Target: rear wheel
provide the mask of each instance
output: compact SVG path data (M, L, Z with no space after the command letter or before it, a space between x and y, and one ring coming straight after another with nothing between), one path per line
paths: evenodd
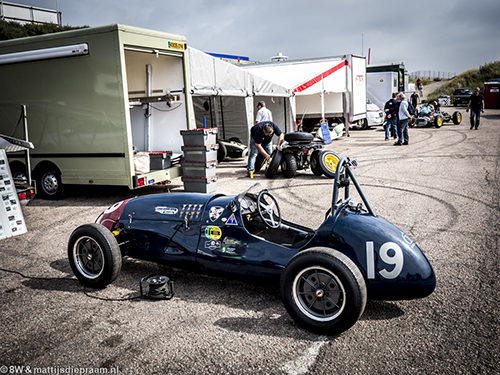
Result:
M290 316L301 326L315 333L331 335L339 334L352 327L363 313L367 298L366 284L361 273L352 260L342 253L334 249L318 247L303 251L294 256L287 264L281 276L280 287L285 307Z
M462 120L462 116L461 112L457 111L455 111L452 116L452 120L455 125L456 125L460 124Z
M323 172L319 164L319 157L320 151L318 150L314 150L310 157L310 162L311 170L315 176L320 176L324 173Z
M287 178L292 178L295 176L297 169L297 162L294 154L289 152L285 153L284 153L282 158L281 165L281 169L284 177Z
M319 165L325 175L330 178L334 178L335 176L337 166L340 160L339 156L333 152L328 150L320 152L319 159Z
M120 249L115 237L108 229L99 224L87 224L79 227L71 234L68 246L68 256L70 265L76 277L85 285L97 288L102 288L114 281L120 272L122 260Z
M271 156L268 166L266 170L265 175L267 178L274 178L274 177L278 172L281 162L283 153L281 150L275 149Z

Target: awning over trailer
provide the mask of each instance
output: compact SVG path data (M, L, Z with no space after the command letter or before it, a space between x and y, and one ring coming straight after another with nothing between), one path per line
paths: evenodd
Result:
M243 66L246 70L266 79L271 79L278 84L291 89L297 95L308 95L317 94L322 92L333 93L342 93L347 91L346 82L346 78L347 60L337 57L323 59L285 62L265 64L249 65Z
M293 93L289 88L282 86L274 81L263 77L257 76L251 72L212 56L204 52L188 47L188 53L190 84L192 95L199 96L210 96L214 95L229 96L241 96L243 97L256 95L261 96L291 97Z

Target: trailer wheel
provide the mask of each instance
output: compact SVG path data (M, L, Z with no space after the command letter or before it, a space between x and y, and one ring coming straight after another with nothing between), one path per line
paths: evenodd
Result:
M319 155L321 151L317 150L314 150L310 157L310 162L311 170L315 176L320 176L324 173L323 172L319 164Z
M283 154L282 150L275 149L271 156L268 167L267 168L265 174L266 177L272 179L278 172L278 170L280 166Z
M60 173L54 168L49 167L39 173L37 179L36 178L38 192L43 198L51 200L56 200L62 198L64 194L64 185L63 185Z
M456 125L458 125L460 124L462 120L462 116L461 112L457 111L455 111L452 116L453 123Z
M294 154L289 152L285 153L284 152L281 163L281 167L282 173L285 178L292 178L295 176L297 169L297 161Z
M27 183L28 181L26 168L24 164L18 161L15 161L9 164L12 175L13 180L20 180L23 182Z

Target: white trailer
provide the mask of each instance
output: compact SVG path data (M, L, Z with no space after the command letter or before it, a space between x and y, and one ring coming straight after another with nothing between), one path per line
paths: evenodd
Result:
M367 99L378 106L379 108L383 110L386 102L392 97L392 93L398 92L398 73L389 71L390 72L367 72Z
M324 119L333 122L343 121L346 125L357 124L366 118L366 76L365 57L350 54L341 56L304 60L282 61L263 64L247 65L243 67L256 74L293 90L295 97L295 120L304 120L305 130L309 130Z

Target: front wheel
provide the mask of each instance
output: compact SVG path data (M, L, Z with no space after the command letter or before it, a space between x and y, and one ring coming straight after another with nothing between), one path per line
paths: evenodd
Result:
M442 126L443 122L443 117L441 115L437 115L436 117L435 115L434 121L434 125L436 128L440 128Z
M122 258L119 246L115 237L107 228L99 224L87 224L79 227L71 234L68 246L68 257L70 265L76 277L84 284L91 287L102 288L113 282L118 275L121 269Z
M341 333L353 326L363 313L366 304L367 296L366 284L360 271L350 258L336 250L328 248L314 248L297 253L287 264L281 276L280 287L282 296L286 310L297 323L304 328L318 334L336 335Z
M461 112L457 111L455 111L452 116L453 123L456 125L458 125L460 124L462 120L462 116Z

